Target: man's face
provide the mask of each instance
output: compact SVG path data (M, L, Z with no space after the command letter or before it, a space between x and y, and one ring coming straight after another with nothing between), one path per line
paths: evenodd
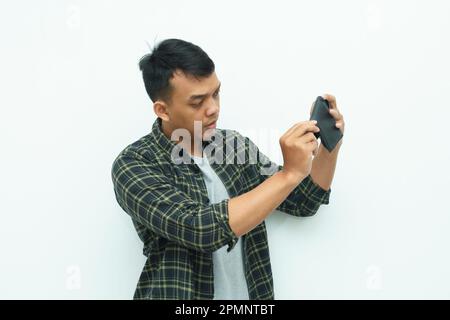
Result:
M174 76L170 81L172 88L171 100L168 104L167 112L170 114L170 125L171 129L184 128L190 132L192 138L194 138L194 121L199 121L201 124L201 131L197 129L196 135L202 135L202 140L206 140L214 133L220 109L220 96L219 98L220 83L215 72L205 78L199 78L198 81L195 77L179 72L174 72Z

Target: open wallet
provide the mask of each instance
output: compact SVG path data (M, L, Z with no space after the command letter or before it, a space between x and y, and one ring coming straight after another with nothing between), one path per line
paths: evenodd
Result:
M310 120L316 120L320 131L315 133L316 138L320 138L321 142L330 153L335 147L343 135L340 129L335 127L336 121L329 112L329 104L327 100L320 96L318 96L315 102L311 115Z

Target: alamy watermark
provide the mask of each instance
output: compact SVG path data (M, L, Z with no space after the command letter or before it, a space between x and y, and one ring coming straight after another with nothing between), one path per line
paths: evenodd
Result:
M203 126L201 121L194 121L194 136L186 129L182 128L176 129L171 133L171 141L180 141L172 150L171 155L171 159L174 164L192 164L191 155L185 150L191 150L193 145L195 150L202 150L203 154L210 160L210 163L223 164L259 164L260 172L261 175L273 175L278 169L278 165L270 160L268 157L261 153L254 143L242 136L236 134L230 130L226 130L224 135L221 130L213 129L208 129L203 132ZM211 142L203 148L203 141Z

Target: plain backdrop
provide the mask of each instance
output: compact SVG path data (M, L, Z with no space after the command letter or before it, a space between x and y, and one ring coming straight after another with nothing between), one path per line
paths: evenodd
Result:
M448 137L450 78L450 2L445 0L373 1L136 1L0 1L0 137L1 141L0 190L0 299L131 299L145 259L140 241L127 214L116 204L111 178L111 164L123 148L150 132L155 116L138 69L138 61L155 43L168 38L181 38L201 46L215 62L217 74L222 83L219 127L237 130L250 137L274 162L283 163L277 139L294 123L308 119L310 106L318 95L329 93L337 97L338 107L346 119L346 130L331 190L330 205L322 206L315 217L297 218L275 211L267 220L276 299L385 299L450 298L450 211L448 205L450 151Z

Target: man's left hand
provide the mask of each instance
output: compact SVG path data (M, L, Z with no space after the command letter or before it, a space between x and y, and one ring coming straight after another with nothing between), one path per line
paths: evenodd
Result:
M342 134L344 134L345 127L345 123L344 118L342 114L337 107L336 97L330 94L325 94L321 96L328 101L329 105L329 112L335 120L336 122L335 126L341 130ZM337 148L338 146L339 148L342 143L343 137L338 143ZM310 114L312 114L314 103L313 104L310 110Z

